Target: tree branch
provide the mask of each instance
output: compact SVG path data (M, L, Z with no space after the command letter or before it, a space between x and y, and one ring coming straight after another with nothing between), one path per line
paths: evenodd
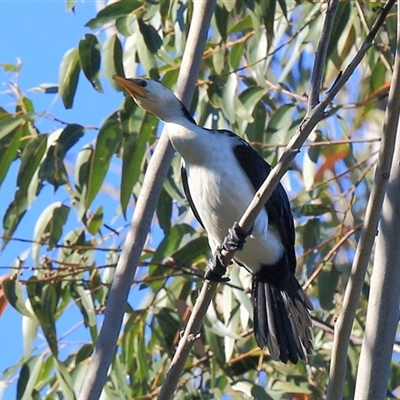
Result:
M331 362L327 400L341 399L346 375L347 357L347 351L354 319L358 305L375 237L392 161L395 138L393 134L393 118L398 117L398 109L393 102L400 100L400 95L396 93L397 99L392 97L395 85L391 85L380 150L372 189L366 211L364 225L353 262L350 278L346 289L341 313L336 323ZM372 46L372 41L396 0L388 0L381 10L371 30L354 60L361 60L360 52L364 52ZM331 90L337 94L339 84L345 75L346 70Z
M151 223L161 189L171 163L174 152L169 142L168 135L163 132L148 166L141 191L138 198L130 229L120 258L118 262L106 309L104 322L79 396L79 400L94 400L99 398L106 379L108 369L112 361L115 352L118 335L122 324L125 306L130 288ZM200 1L195 1L191 25L177 83L176 92L185 105L189 105L193 94L202 59L202 55L206 40L210 22L215 6L215 0L206 2Z
M400 223L400 199L399 195L400 187L400 137L399 133L400 97L400 8L397 12L397 41L395 61L383 133L383 137L389 137L387 142L395 142L393 160L385 198L382 207L382 215L377 240L367 313L365 332L362 346L356 383L355 398L370 399L378 399L386 396L394 341L399 320L400 271L399 266L400 238L398 234ZM384 154L392 161L392 154Z

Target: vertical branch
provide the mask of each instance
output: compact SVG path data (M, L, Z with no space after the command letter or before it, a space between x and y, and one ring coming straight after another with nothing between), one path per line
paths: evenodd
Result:
M377 241L369 298L366 323L356 383L355 398L366 399L377 399L386 397L387 387L393 350L393 346L399 319L400 270L399 266L400 252L400 237L398 233L400 226L400 140L399 133L400 97L400 11L398 7L397 14L397 41L395 63L392 80L383 135L391 137L391 142L395 141L393 161L386 194L382 208L382 214Z
M341 399L345 380L347 363L347 351L352 328L362 289L374 241L391 166L395 141L395 132L399 110L400 93L395 93L400 89L393 84L390 89L388 105L386 111L380 151L373 184L365 215L364 225L356 251L348 284L345 292L342 309L335 326L333 347L331 361L327 399L332 400ZM362 48L369 48L375 36L396 0L388 0L382 8L380 13L365 41Z
M325 67L327 51L334 20L336 13L339 1L335 0L329 0L328 7L324 24L321 34L312 71L310 93L309 91L308 112L319 103L319 94L321 89L322 83L323 72Z
M139 195L130 227L121 256L118 262L105 313L105 317L95 349L79 395L79 400L94 400L99 398L107 376L107 372L115 353L116 345L123 318L125 306L132 281L134 277L139 259L148 233L161 189L171 163L174 152L167 135L163 132L148 166L141 191ZM181 69L178 77L177 94L185 104L189 105L193 94L202 59L203 50L205 45L210 21L215 7L215 1L194 1L194 9L186 48L183 56Z

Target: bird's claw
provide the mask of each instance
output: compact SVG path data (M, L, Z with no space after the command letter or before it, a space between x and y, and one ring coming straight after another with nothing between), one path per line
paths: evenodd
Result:
M227 282L231 279L222 276L226 274L226 268L224 265L221 253L220 254L221 249L219 247L215 253L210 259L207 266L204 277L208 280L214 282L222 283L223 282Z
M233 227L228 229L228 234L225 238L221 246L222 249L228 251L241 251L243 248L246 241L246 237L248 236L248 232L247 232L235 221Z

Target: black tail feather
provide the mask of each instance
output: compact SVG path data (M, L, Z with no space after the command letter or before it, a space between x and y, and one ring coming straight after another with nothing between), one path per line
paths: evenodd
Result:
M275 359L279 359L286 364L288 360L295 364L297 364L299 356L305 362L313 352L312 333L311 328L312 324L309 311L313 309L312 305L294 276L290 274L277 286L266 282L262 275L255 274L253 279L254 330L257 343L261 348L268 347L271 357Z

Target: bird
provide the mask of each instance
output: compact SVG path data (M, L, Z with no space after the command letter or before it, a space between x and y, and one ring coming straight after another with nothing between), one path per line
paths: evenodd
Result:
M295 277L296 266L294 221L287 193L280 182L254 222L249 236L244 244L247 233L242 231L237 223L271 170L270 166L247 141L229 130L208 129L198 125L192 115L172 91L158 81L142 78L126 78L115 75L114 79L134 100L139 106L151 113L163 122L172 145L182 158L181 176L185 195L196 219L206 230L211 251L215 253L224 246L230 249L236 246L235 261L239 266L247 269L252 275L251 293L253 308L253 325L256 342L261 349L268 348L270 356L275 360L296 363L300 359L306 362L313 351L312 323L310 313L314 307ZM224 267L216 264L208 273L210 280L223 281Z

